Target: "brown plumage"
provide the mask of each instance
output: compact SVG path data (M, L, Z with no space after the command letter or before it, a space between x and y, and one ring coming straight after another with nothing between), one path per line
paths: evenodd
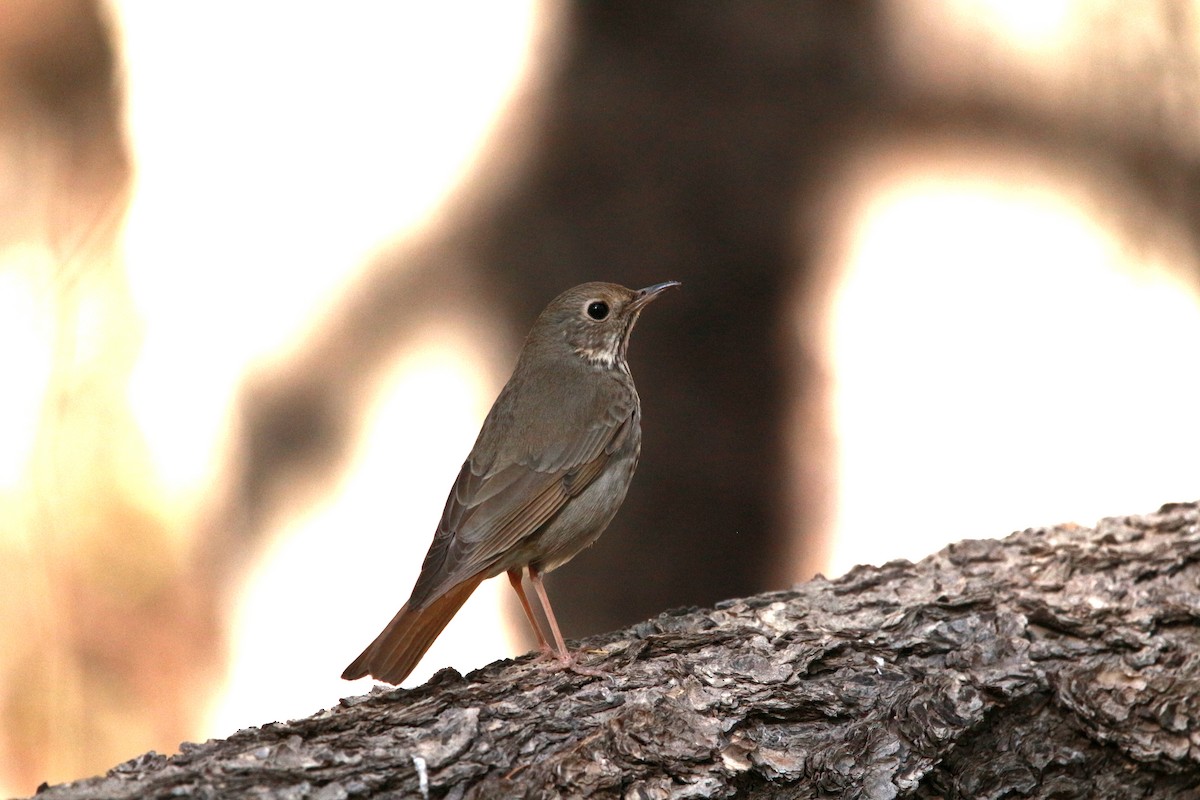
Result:
M448 497L444 512L410 597L390 623L342 674L347 681L367 676L397 684L408 675L460 607L483 580L506 572L544 651L553 651L563 663L574 663L559 632L541 577L597 540L622 503L640 455L640 402L625 358L630 335L642 309L662 291L678 284L670 282L635 291L614 284L588 283L570 289L551 302L534 323L512 375L492 407ZM544 635L520 580L526 571L550 627L550 637Z

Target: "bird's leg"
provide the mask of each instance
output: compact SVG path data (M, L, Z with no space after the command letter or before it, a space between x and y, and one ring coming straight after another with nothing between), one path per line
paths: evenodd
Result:
M551 629L555 642L558 660L566 668L579 674L596 677L607 677L607 674L601 671L584 667L577 663L577 657L568 650L559 628L547 595L540 572L534 565L528 567L530 580L533 585L537 597Z
M518 597L522 608L537 638L540 651L546 655L553 655L554 653L544 634L540 625L533 612L523 587L522 578L523 569L519 566L506 571L511 585Z
M540 604L544 612L554 638L556 655L565 664L572 661L572 657L565 644L548 598L540 573L535 566L530 565L528 569L531 583L532 583Z

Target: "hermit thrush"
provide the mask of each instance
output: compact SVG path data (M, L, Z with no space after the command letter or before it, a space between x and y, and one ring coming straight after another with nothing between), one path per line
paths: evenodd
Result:
M554 653L565 665L575 663L565 645L542 582L542 575L567 562L599 537L622 504L641 452L640 403L626 359L629 337L643 308L664 290L680 284L671 281L634 291L612 283L586 283L563 292L541 313L527 337L513 373L493 405L449 495L440 522L409 599L383 631L341 674L348 681L368 675L389 683L402 682L464 602L483 580L506 572L544 653ZM532 610L521 581L526 570L553 637L553 649Z

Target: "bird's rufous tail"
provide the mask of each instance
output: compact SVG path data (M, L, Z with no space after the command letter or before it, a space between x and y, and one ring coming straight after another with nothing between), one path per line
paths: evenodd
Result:
M427 606L414 611L406 603L386 627L364 651L346 668L341 677L346 680L353 680L369 675L378 680L398 685L409 675L440 633L479 584L483 577L475 577L455 586Z

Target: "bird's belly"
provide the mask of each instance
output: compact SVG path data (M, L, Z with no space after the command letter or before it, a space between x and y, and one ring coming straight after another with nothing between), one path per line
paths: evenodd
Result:
M606 469L581 493L566 503L562 511L546 524L530 544L533 552L527 562L543 573L548 572L563 564L594 543L607 527L624 501L637 461L636 455L630 454L610 463Z

